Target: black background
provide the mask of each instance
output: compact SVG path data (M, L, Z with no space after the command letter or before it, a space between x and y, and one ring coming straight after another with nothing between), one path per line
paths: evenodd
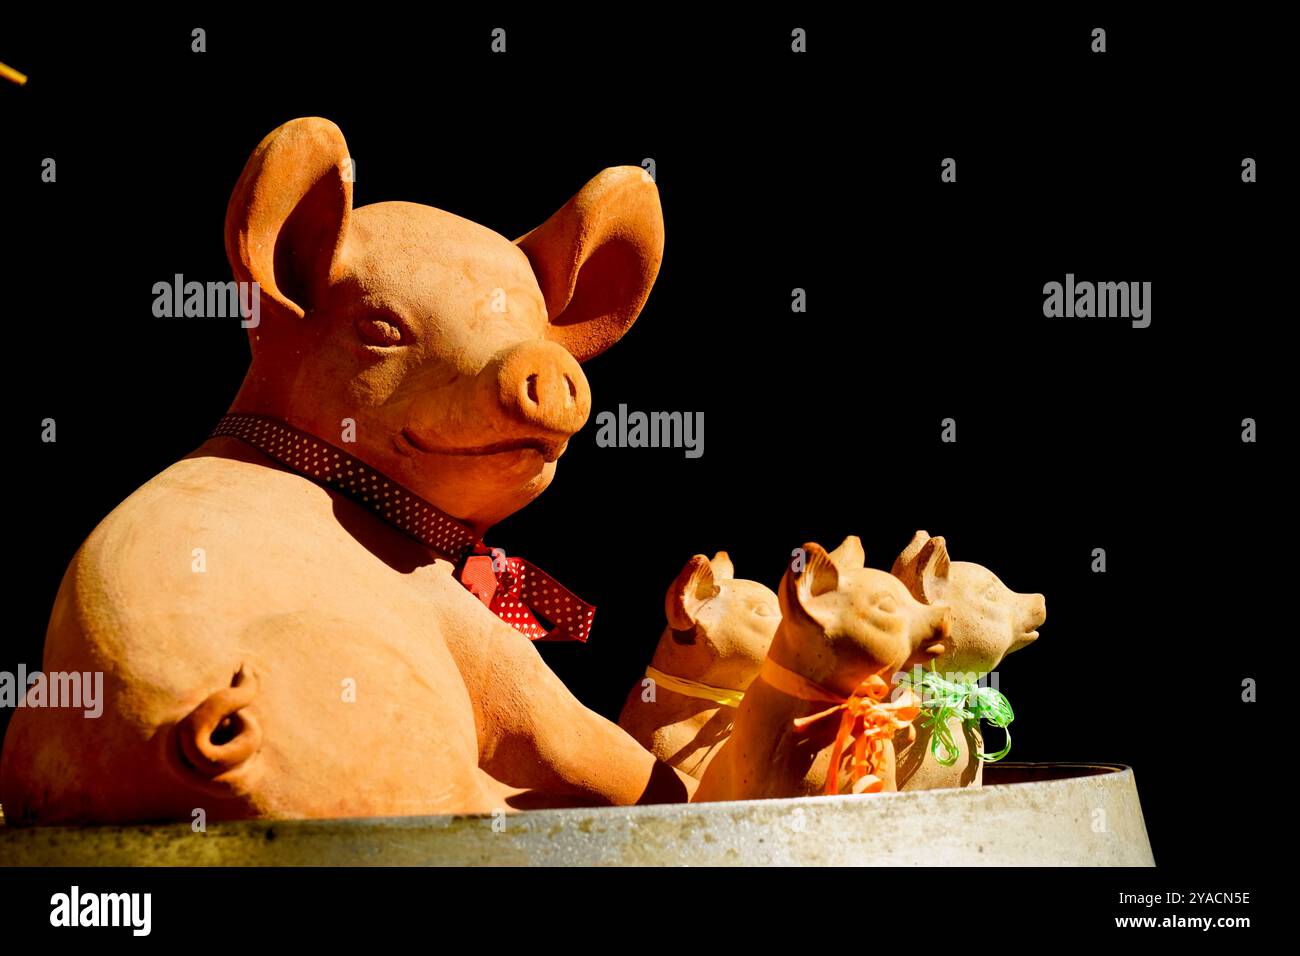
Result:
M1268 732L1269 669L1288 662L1279 401L1291 360L1283 339L1282 203L1280 32L1259 21L1136 24L1102 13L1067 18L746 14L744 21L627 8L619 17L409 16L381 24L315 14L312 25L168 15L3 28L0 58L30 74L28 87L0 86L10 424L10 614L0 666L38 668L45 623L66 562L97 521L139 485L201 443L235 394L249 355L236 322L153 318L153 282L229 279L221 237L226 201L250 151L268 131L294 117L320 114L341 126L357 165L355 205L398 199L438 206L515 238L542 221L603 167L655 160L667 232L663 267L645 310L624 341L586 365L595 409L703 411L705 455L690 461L677 449L598 449L594 421L572 442L546 495L493 530L488 541L533 560L600 608L588 646L542 646L545 659L584 702L613 719L661 633L663 590L691 553L728 549L740 574L775 586L792 547L860 534L871 565L886 567L917 528L946 536L953 558L986 564L1015 590L1044 592L1050 613L1039 642L1000 667L1001 685L1016 709L1014 760L1105 760L1134 766L1158 865L1252 865L1280 744ZM1152 325L1043 318L1042 285L1070 273L1092 281L1152 281ZM789 53L791 26L809 29L809 54ZM1108 53L1089 53L1091 27L1108 27ZM1241 703L1242 679L1257 679L1264 704ZM491 27L508 29L508 54L489 53ZM791 288L807 289L808 314L790 313ZM1244 156L1258 160L1260 183L1240 182ZM191 27L206 27L208 53L191 53ZM958 183L940 183L939 162L957 158ZM1240 441L1242 418L1258 420L1259 443ZM958 443L940 442L941 419L956 418ZM44 417L57 419L58 443L39 441ZM57 184L39 180L45 156L57 159ZM1090 571L1095 547L1106 548L1108 571Z

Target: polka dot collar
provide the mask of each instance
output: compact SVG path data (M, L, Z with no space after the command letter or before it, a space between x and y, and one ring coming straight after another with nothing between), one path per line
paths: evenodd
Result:
M230 437L245 442L295 472L339 492L457 566L457 579L500 619L533 640L587 640L596 610L531 563L519 557L508 557L498 548L486 548L473 530L377 470L331 444L269 416L237 413L224 416L210 437Z

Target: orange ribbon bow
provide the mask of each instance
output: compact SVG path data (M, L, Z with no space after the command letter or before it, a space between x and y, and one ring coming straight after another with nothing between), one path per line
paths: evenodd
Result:
M885 700L889 693L889 684L877 673L864 680L850 697L843 698L806 678L777 664L768 657L759 673L769 684L786 693L803 700L829 702L834 705L822 711L793 721L796 732L804 732L813 724L838 712L843 713L832 751L824 791L828 795L837 795L840 763L847 743L853 741L850 771L852 793L873 793L882 791L885 781L877 772L884 757L885 744L897 731L909 728L921 709L921 699L909 688L900 688L897 700Z

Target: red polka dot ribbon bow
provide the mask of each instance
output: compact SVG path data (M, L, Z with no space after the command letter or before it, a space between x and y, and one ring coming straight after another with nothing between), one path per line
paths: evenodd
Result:
M533 641L587 640L596 607L583 601L529 561L508 557L499 549L486 547L471 528L447 515L431 503L350 454L317 437L269 416L236 413L223 417L211 437L233 437L245 442L293 471L344 494L383 520L458 566L457 579L495 615Z
M465 561L459 575L460 582L496 615L532 640L567 640L586 641L592 624L595 608L580 599L530 562L517 557L508 558L500 548L487 548L480 543Z

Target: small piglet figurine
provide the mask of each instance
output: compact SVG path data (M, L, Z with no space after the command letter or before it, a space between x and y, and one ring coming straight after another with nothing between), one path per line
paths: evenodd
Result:
M934 662L932 670L949 681L972 682L994 670L1005 656L1033 642L1046 618L1044 595L1013 593L992 571L971 562L951 562L944 539L919 531L893 564L892 572L921 603L951 610L951 631L943 652ZM914 740L900 734L895 740L898 763L898 786L902 791L981 785L983 741L976 722L950 718L946 722L953 749L949 750L942 738L937 744L924 716L917 721Z
M643 680L631 689L618 724L660 760L698 779L730 733L733 719L744 693L761 666L780 619L777 596L758 582L734 578L734 567L726 552L718 552L711 561L700 553L691 558L668 589L665 600L667 623Z
M908 689L891 690L893 675L942 653L949 628L949 610L918 603L897 577L865 566L859 539L851 536L831 554L815 543L804 545L802 566L797 561L784 575L779 592L782 620L761 668L736 713L732 734L703 775L694 800L705 801L801 796L822 793L895 791L894 733L908 728L917 713L916 699Z

